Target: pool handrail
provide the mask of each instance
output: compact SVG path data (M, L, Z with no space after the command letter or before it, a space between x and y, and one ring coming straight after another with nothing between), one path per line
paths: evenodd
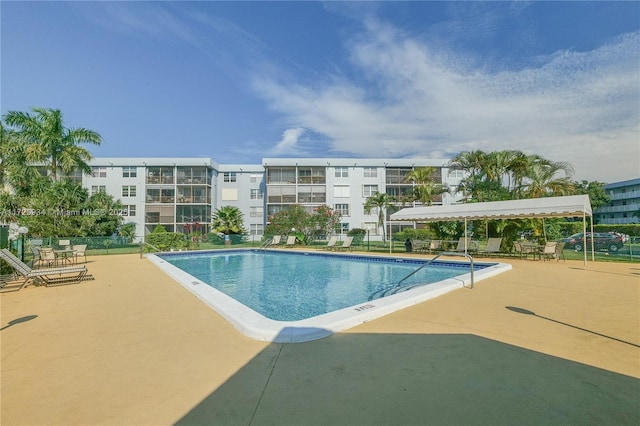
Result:
M429 260L397 282L396 287L398 287L407 279L425 267L429 265L437 259L442 256L459 256L468 258L470 261L470 274L471 284L469 288L474 289L474 266L473 259L470 255L466 253L454 252L441 252Z

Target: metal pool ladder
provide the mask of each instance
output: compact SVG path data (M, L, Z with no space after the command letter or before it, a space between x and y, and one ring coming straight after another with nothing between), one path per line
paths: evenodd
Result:
M474 264L473 259L470 255L466 253L452 252L442 252L437 255L423 264L415 270L410 273L399 281L396 285L397 288L407 279L425 267L429 265L433 262L440 257L444 255L451 256L456 256L465 257L470 260L470 272L471 284L469 288L473 289L474 285Z
M258 249L259 250L266 250L266 247L270 245L273 240L273 238L268 238L262 243Z

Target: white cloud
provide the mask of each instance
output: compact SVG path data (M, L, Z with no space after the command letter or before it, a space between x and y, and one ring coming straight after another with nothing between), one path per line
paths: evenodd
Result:
M330 150L356 156L379 157L433 156L436 152L449 155L464 150L477 149L490 150L513 149L539 154L556 161L569 161L576 169L575 179L615 181L640 176L640 75L640 32L626 34L595 50L587 52L560 51L548 57L536 58L536 66L514 71L491 72L469 63L452 51L435 50L423 42L408 37L388 26L371 20L367 25L368 30L349 45L353 65L366 77L367 84L335 77L314 86L285 83L273 77L258 77L253 86L268 102L270 107L284 115L288 123L298 123L313 133L326 136Z
M301 136L305 133L306 129L299 127L286 129L283 133L282 138L271 151L271 155L291 155L302 152L297 145Z

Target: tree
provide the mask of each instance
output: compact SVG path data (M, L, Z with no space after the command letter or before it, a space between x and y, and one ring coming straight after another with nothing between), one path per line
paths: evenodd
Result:
M531 156L526 171L526 178L517 192L526 198L539 198L549 196L560 196L575 194L575 187L570 178L573 172L573 168L569 163L563 162L554 162L538 156ZM561 172L564 176L560 177Z
M127 242L131 242L135 237L136 226L135 222L127 222L119 227L118 230L118 235L125 238Z
M415 201L420 201L423 205L430 206L437 197L448 192L448 188L435 180L438 170L433 167L419 167L412 170L407 174L406 179L415 183L414 192Z
M392 204L396 201L395 197L394 197L386 193L375 192L372 196L368 197L364 205L364 212L369 215L373 209L378 209L378 227L382 227L383 233L383 241L386 241L386 235L385 224L386 212L396 207Z
M97 145L101 144L102 138L97 132L83 128L65 128L63 124L62 112L60 110L43 108L32 108L33 114L15 111L8 112L5 116L6 123L17 128L16 135L20 140L26 144L24 152L28 164L43 163L48 166L52 181L58 180L58 171L62 170L66 175L78 169L89 175L91 169L87 162L92 158L90 152L78 144L89 143Z
M333 230L340 221L342 216L339 212L326 205L321 205L316 208L313 215L311 217L311 223L314 224L317 232L322 234L327 235Z
M591 205L593 209L608 205L611 201L610 197L604 189L605 183L595 181L589 182L585 180L580 181L582 182L573 182L577 194L582 194L589 195Z
M246 233L243 223L243 215L240 209L234 206L223 206L215 211L213 214L212 230L215 232L219 232L226 235L235 234L242 234Z

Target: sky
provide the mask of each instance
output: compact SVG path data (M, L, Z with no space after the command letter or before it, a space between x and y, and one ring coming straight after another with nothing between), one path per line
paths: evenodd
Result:
M66 128L84 127L98 132L104 139L100 146L86 145L95 157L210 157L220 164L260 164L263 157L450 158L461 151L514 149L573 165L575 180L613 182L640 177L640 2L430 2L207 2L22 2L2 1L0 5L0 112L28 111L35 106L62 110Z

